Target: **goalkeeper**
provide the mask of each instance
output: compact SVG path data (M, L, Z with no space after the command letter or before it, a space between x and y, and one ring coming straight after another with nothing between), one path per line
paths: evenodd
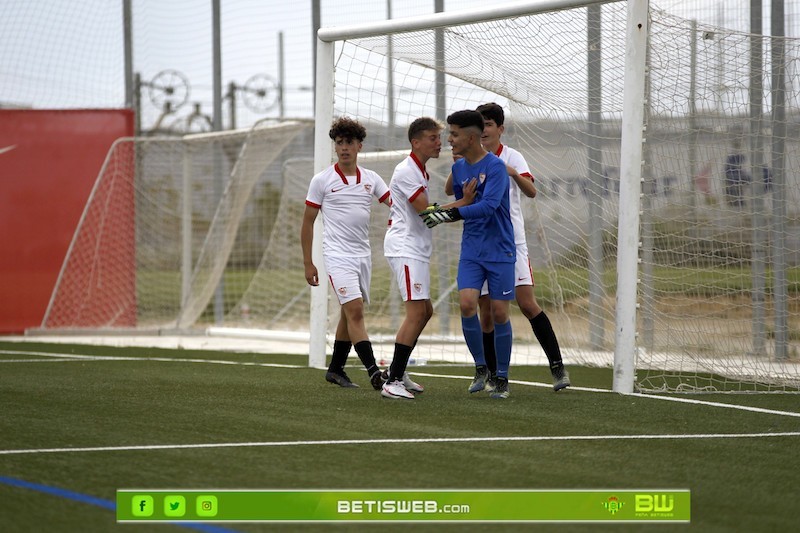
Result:
M524 156L516 150L503 144L500 139L505 130L505 114L503 108L495 103L486 103L475 109L483 115L485 125L481 143L488 152L493 153L506 163L510 178L510 188L509 192L510 212L515 235L517 258L515 270L516 299L520 310L529 322L548 359L553 380L553 387L556 392L571 385L569 374L564 366L557 338L549 319L545 312L537 302L534 291L534 279L530 264L526 239L525 222L522 213L521 200L522 194L533 199L537 193L533 177ZM483 286L479 300L479 314L483 331L484 353L490 377L484 389L490 392L494 389L497 368L494 341L494 325L492 320L487 285ZM445 192L449 195L453 195L452 174L446 181Z
M476 374L470 392L484 389L488 374L483 347L483 336L478 313L478 299L485 280L488 284L492 316L495 327L495 342L497 361L496 389L490 394L494 398L507 398L509 394L508 377L512 343L512 329L509 317L509 303L514 298L516 249L509 205L509 175L504 162L495 155L486 151L480 143L485 122L479 111L463 110L446 117L450 130L448 138L454 157L462 156L452 166L453 188L457 201L463 197L465 186L477 178L477 189L474 203L467 206L447 209L436 207L420 214L428 227L434 227L440 223L464 220L459 264L457 277L464 338L476 364Z

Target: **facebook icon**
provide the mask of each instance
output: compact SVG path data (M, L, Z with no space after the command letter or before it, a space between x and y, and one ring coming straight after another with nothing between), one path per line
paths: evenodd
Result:
M131 509L133 515L137 517L148 517L152 515L154 511L154 502L152 496L144 495L133 495L131 502L132 502Z

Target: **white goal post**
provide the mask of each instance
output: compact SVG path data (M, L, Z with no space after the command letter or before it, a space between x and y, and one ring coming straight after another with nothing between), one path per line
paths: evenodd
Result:
M503 141L524 153L540 191L534 201L523 200L529 251L539 300L552 318L567 364L614 366L614 391L797 391L799 385L797 280L800 275L797 232L800 219L795 200L800 200L800 146L793 140L800 111L800 69L787 67L787 103L768 105L753 119L754 100L772 102L778 90L767 85L758 97L747 92L752 80L769 78L770 56L757 67L751 51L769 41L763 37L701 24L665 13L646 0L623 2L554 0L521 2L455 13L444 13L318 30L314 172L332 164L332 146L327 134L332 119L346 114L366 124L371 151L406 148L405 127L419 115L444 119L445 115L495 100L506 109L507 123ZM459 314L452 290L461 229L437 228L431 265L436 313L416 348L415 356L454 362L470 361L454 319ZM326 283L311 289L309 365L323 367L336 319ZM391 291L392 281L373 275L373 292L382 296L367 309L367 328L382 354L391 353ZM514 310L514 364L544 364L543 354L524 319ZM795 65L800 53L798 39L781 38L787 66ZM385 268L379 232L373 244L373 269ZM321 268L321 219L315 227L314 260ZM433 201L447 201L432 178L430 192ZM761 165L768 150L779 165ZM786 121L774 110L785 105Z

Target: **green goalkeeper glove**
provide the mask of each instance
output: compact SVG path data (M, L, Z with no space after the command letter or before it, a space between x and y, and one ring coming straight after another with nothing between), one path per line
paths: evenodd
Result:
M422 217L427 214L436 210L440 208L438 203L433 203L435 204L430 205L423 210L419 212L419 216Z
M428 228L432 228L442 223L448 223L457 221L463 218L457 208L443 209L437 207L428 213L419 213Z

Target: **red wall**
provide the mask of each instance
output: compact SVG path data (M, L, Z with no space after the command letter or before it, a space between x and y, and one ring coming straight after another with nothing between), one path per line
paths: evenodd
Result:
M0 333L20 333L26 328L40 326L67 250L90 193L114 139L134 135L134 116L131 110L0 110Z

